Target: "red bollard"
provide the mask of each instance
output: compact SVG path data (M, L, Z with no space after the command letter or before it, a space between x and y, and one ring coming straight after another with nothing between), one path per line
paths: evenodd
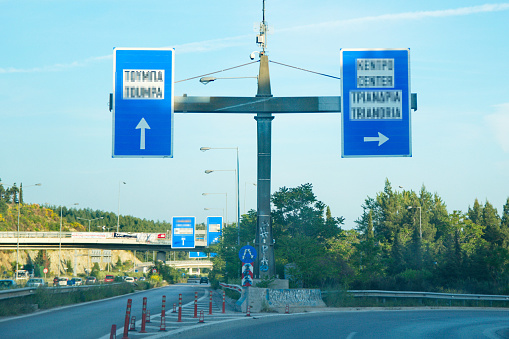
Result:
M136 319L135 316L132 316L130 326L129 331L136 331L135 326Z
M141 329L139 333L147 333L145 329L146 324L147 306L147 299L145 296L143 299L142 320Z
M246 317L250 317L251 316L250 313L250 307L248 304L247 309Z
M288 304L286 305L285 314L289 314L289 305Z
M161 318L160 331L166 331L165 320L165 305L166 297L167 296L163 295L162 300L162 305Z
M199 324L200 323L204 323L204 314L202 309L200 312Z
M122 339L129 339L128 336L129 324L131 309L132 299L128 299L127 304L126 314L125 318L124 327L124 331Z
M225 291L223 291L223 300L222 309L222 313L225 313Z
M210 296L209 301L210 299L209 304L209 315L212 315L212 291L210 291Z
M196 318L198 317L197 313L198 301L198 292L195 292L194 310L194 317L192 318Z
M111 328L110 335L110 339L116 339L116 324L113 324Z
M150 311L151 310L147 310L147 312L146 323L150 323L151 322Z
M182 294L179 294L179 303L178 318L177 322L182 322Z

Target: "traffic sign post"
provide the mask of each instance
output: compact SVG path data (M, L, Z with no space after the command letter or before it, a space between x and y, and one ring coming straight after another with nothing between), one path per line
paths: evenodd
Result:
M195 227L196 223L195 221L195 217L173 217L172 230L172 248L195 248Z
M249 287L253 285L253 265L250 263L243 263L242 267L242 271L241 282L242 287Z
M141 49L137 48L115 48L113 57L114 61L113 126L113 157L173 157L173 141L174 83L174 49L168 48Z
M408 157L412 155L411 144L410 113L411 102L409 49L342 49L340 54L341 60L341 92L342 132L342 157Z
M246 264L247 263L253 263L257 257L257 253L256 249L253 246L247 245L241 248L239 252L239 259L240 259L242 263Z

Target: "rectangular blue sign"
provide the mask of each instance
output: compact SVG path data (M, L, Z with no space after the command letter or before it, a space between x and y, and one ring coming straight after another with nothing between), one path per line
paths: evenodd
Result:
M203 252L189 252L189 258L207 258L207 253Z
M113 121L113 157L173 157L174 68L174 49L168 48L141 49L137 48L115 48L113 57L114 61Z
M172 230L172 248L195 248L195 217L173 217Z
M210 246L212 244L218 243L220 239L222 232L223 217L218 216L220 217L214 216L216 217L207 217L207 246ZM217 256L217 253L210 253L210 257L212 258Z
M342 157L403 157L412 155L411 145L410 110L411 93L410 88L410 72L409 49L342 49L340 54L341 60L341 98L342 126Z
M207 246L210 246L212 244L218 243L222 233L222 229L223 217L219 216L209 216L211 217L207 217Z

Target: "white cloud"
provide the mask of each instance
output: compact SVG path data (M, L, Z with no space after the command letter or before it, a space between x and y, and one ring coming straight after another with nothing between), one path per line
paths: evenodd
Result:
M486 116L485 120L489 127L492 131L497 141L500 145L503 151L509 153L509 103L503 103L505 104L496 105L495 108L496 109L495 113Z
M438 17L462 16L490 12L504 11L509 10L509 3L503 3L499 4L491 4L453 9L430 11L424 11L410 12L363 17L352 19L331 21L314 24L297 26L278 30L278 32L283 32L317 28L321 29L333 27L340 25L388 20L411 20ZM246 40L245 39L251 37L248 35L239 36L189 43L173 46L179 54L192 53L198 53L244 45ZM64 64L57 64L49 66L38 67L22 69L9 67L7 68L0 68L0 74L19 73L54 72L76 67L84 67L90 63L112 58L112 55L104 55L106 56L92 57L87 59Z
M438 10L434 11L422 11L387 14L376 16L370 16L344 20L337 20L308 25L296 26L284 29L278 30L279 32L284 31L293 31L306 29L307 30L315 28L330 28L342 25L358 24L376 21L416 20L419 19L443 17L463 16L481 13L504 11L509 10L509 3L503 3L501 4L488 4L477 6L457 8L457 9Z

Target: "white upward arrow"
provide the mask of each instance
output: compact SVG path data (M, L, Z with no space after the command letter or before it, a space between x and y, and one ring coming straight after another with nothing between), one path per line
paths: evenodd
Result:
M378 133L378 137L364 137L364 142L367 142L378 141L378 146L382 145L384 143L390 139L381 133L379 131Z
M144 118L142 118L138 124L136 128L137 129L141 129L140 144L140 149L145 149L145 131L146 129L150 129L150 127Z

